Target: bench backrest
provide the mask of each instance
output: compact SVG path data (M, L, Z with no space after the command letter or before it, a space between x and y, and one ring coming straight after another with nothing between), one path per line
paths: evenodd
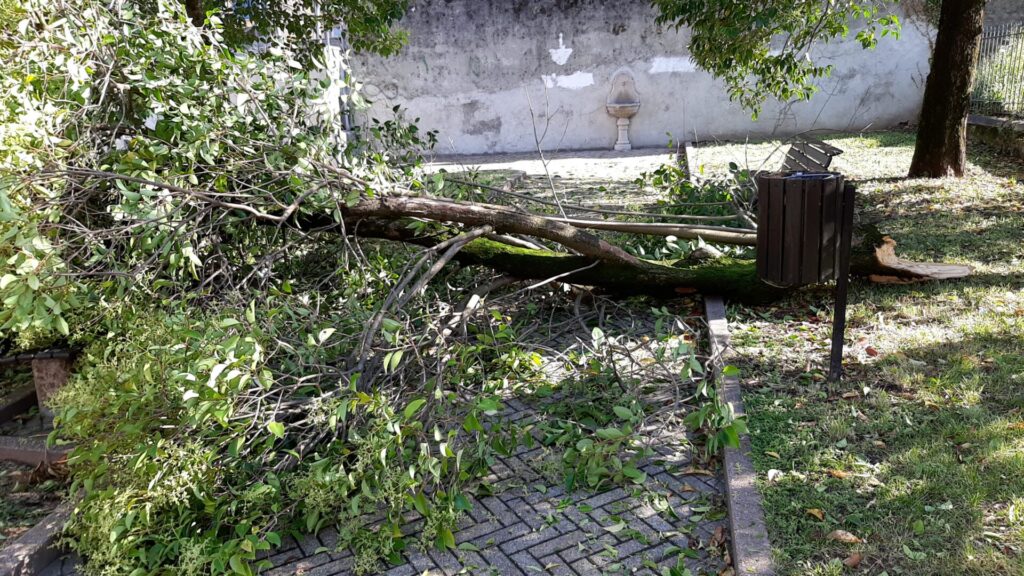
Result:
M814 172L827 171L834 157L842 153L841 149L816 140L796 140L790 147L782 167L782 171L801 171Z

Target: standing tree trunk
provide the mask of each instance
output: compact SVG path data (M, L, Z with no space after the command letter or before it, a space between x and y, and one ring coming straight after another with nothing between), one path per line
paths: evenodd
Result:
M206 17L203 4L203 0L184 0L186 12L195 26L200 27L204 25Z
M909 177L928 177L963 176L966 163L966 131L971 89L979 52L986 0L943 0L937 36L929 75L927 79L917 135L915 151L909 173Z

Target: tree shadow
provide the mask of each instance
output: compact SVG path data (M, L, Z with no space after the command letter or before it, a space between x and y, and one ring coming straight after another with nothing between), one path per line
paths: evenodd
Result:
M805 372L775 359L743 359L765 387L749 394L755 459L763 476L769 467L800 472L764 486L769 529L786 565L793 564L796 571L848 555L851 547L827 540L826 534L833 529L849 530L866 541L857 546L868 559L860 568L918 575L1020 573L1024 564L1018 553L1024 542L1023 524L1007 508L1024 497L1024 431L1020 425L1024 391L1014 377L1024 372L1024 339L1012 330L977 333L902 350L899 355L870 366L852 363L840 388L832 390L808 382ZM823 509L828 516L824 522L804 513L804 509ZM873 391L869 396L847 393L869 385ZM765 459L764 453L779 454L779 459Z
M989 173L1004 178L1013 178L1019 180L1024 180L1024 159L1017 158L988 145L979 143L971 143L967 150L967 157L970 162Z

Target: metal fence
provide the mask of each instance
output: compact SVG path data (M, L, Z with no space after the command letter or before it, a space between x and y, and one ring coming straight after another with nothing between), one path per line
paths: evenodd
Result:
M1024 22L987 26L982 34L981 49L971 100L971 112L977 114L1024 119Z

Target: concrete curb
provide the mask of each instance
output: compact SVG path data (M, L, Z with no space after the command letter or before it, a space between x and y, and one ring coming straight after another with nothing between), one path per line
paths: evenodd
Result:
M748 433L740 437L740 448L725 448L724 461L726 484L726 494L732 538L731 542L733 566L736 576L775 576L761 498L755 483L756 475L750 455L751 445ZM721 372L732 353L724 303L720 296L705 296L705 307L714 366L714 376L720 384L720 391L724 400L729 403L737 416L745 414L741 396L740 382L736 376L726 376Z
M34 384L20 389L10 395L9 402L0 409L0 422L6 422L27 411L37 404L36 390Z
M67 457L70 448L66 447L49 448L46 444L46 439L41 437L0 436L0 460L10 460L34 466L42 464L51 464Z
M56 540L70 516L74 503L65 502L43 519L14 542L0 550L0 576L27 576L39 574L64 553L54 545Z

